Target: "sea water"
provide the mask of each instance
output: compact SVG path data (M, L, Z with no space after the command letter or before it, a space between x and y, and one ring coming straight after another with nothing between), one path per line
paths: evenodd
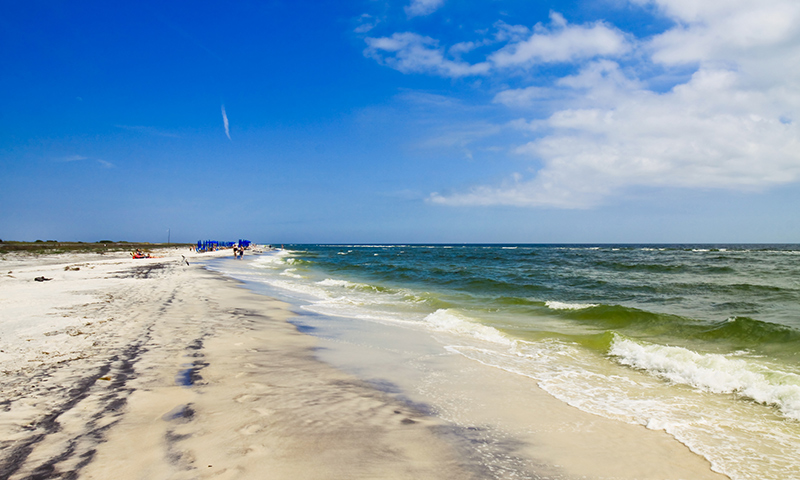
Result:
M347 318L425 333L446 334L442 350L533 380L553 397L593 414L666 432L711 462L713 469L735 479L800 478L800 245L291 245L287 249L238 261L214 262L213 268L262 287L268 292L315 316L318 325L326 319Z

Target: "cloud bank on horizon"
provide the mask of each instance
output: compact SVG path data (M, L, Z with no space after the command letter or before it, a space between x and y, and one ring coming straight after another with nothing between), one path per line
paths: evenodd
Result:
M528 170L509 173L506 182L475 185L467 190L430 194L429 202L445 205L508 205L528 207L591 208L631 189L650 187L758 191L800 180L799 110L800 102L800 20L800 3L793 0L708 0L700 3L681 0L627 0L625 7L636 9L669 26L652 35L638 35L603 18L576 24L554 9L547 24L511 25L499 19L484 29L465 34L468 38L447 44L432 34L411 29L380 34L364 30L365 56L405 74L435 76L461 81L474 81L496 105L518 119L498 126L518 139L506 149L531 161ZM404 10L409 17L444 15L448 7L444 0L414 0ZM542 67L562 75L537 75Z

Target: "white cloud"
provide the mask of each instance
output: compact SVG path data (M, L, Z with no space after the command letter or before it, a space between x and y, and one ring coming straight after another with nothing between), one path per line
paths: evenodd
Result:
M535 101L550 98L554 93L553 89L534 86L524 88L504 90L495 95L492 103L499 103L511 108L524 108L531 107Z
M701 2L685 0L630 0L672 20L675 24L662 33L639 39L601 20L575 26L553 12L548 25L537 24L533 29L497 22L495 35L454 44L447 52L435 39L410 32L369 39L365 54L404 73L424 73L448 77L484 76L491 85L506 83L510 78L529 82L494 94L493 104L510 107L517 120L505 123L504 131L528 137L508 149L531 159L531 168L495 185L481 185L456 193L432 193L428 201L448 205L504 205L590 208L635 187L722 189L754 192L800 180L800 61L800 3L795 0L708 0ZM518 76L537 64L566 64L576 72L557 79ZM493 48L481 63L468 63L460 57L477 53L480 46ZM672 88L655 90L649 85L655 75L676 80ZM466 148L467 142L455 142L452 148ZM517 118L529 110L529 118Z
M538 63L568 62L601 56L614 56L626 53L631 47L624 34L617 29L602 22L597 22L586 25L568 25L564 17L554 11L551 15L551 25L549 29L541 25L537 25L533 34L524 40L510 44L489 56L489 60L498 67L525 67Z
M455 58L460 58L461 55L468 53L483 45L484 42L474 42L470 41L468 42L463 42L457 43L453 45L447 50L449 54Z
M655 37L648 43L654 61L666 64L674 64L696 62L729 62L739 63L768 56L779 55L785 59L786 49L796 50L800 32L797 27L800 22L800 2L793 0L764 0L757 2L746 0L709 0L702 2L687 2L679 0L650 0L646 2L640 0L635 3L651 3L679 24L675 27Z
M485 63L471 64L446 58L443 48L439 47L438 42L434 39L409 32L395 33L391 37L373 38L365 38L368 48L364 51L365 55L404 73L432 73L448 77L459 77L484 74L488 71L489 65Z
M478 186L466 192L449 195L433 194L430 201L451 205L484 205L551 206L565 208L587 208L603 202L605 198L631 187L717 188L753 191L800 180L800 132L797 125L780 118L788 100L782 95L740 89L737 74L727 71L700 70L689 81L665 94L630 88L630 84L612 86L614 79L601 82L589 91L589 96L616 100L611 107L594 107L590 101L584 108L559 110L539 124L553 133L516 148L518 153L531 156L544 164L533 177L494 186ZM792 102L794 108L800 107L800 102L796 97Z
M501 20L495 23L494 26L497 31L494 36L494 39L499 42L522 42L530 36L530 30L528 27L520 25L511 25Z
M551 13L551 24L549 28L537 24L532 34L526 27L509 25L502 22L496 22L497 33L494 38L485 38L479 41L458 42L447 49L447 55L436 39L410 32L394 33L391 37L365 38L368 47L364 52L365 56L373 58L381 63L404 73L431 73L447 77L462 77L488 74L499 69L515 68L527 68L538 63L565 63L605 56L617 56L628 52L631 46L623 33L601 22L584 25L569 25L559 13ZM473 64L461 60L461 55L495 42L509 42L503 47L489 55L485 61Z
M403 8L409 18L417 16L423 16L431 14L438 9L444 4L444 0L414 0L407 6Z

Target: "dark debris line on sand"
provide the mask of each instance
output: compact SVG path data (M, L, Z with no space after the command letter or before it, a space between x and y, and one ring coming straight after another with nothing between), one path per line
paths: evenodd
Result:
M142 346L149 338L145 337L130 345L119 355L113 357L104 365L72 385L66 392L67 398L61 405L37 421L31 428L37 433L16 445L8 447L10 451L0 466L0 479L7 479L24 466L36 444L44 441L47 436L62 431L58 419L88 397L99 393L95 387L99 381L113 372L113 380L108 387L108 393L100 394L101 410L96 412L88 419L82 432L69 440L61 453L33 468L31 474L23 478L33 480L54 478L65 479L77 478L78 471L90 462L94 454L93 447L102 441L104 432L116 422L110 422L101 427L97 426L98 421L109 415L119 416L132 389L126 388L127 380L133 376L135 364L143 350ZM77 454L82 458L71 471L55 473L56 465L69 459Z
M4 480L16 475L25 480L54 479L76 479L79 471L91 461L95 453L95 447L104 440L105 431L119 421L129 396L134 390L128 386L128 381L135 377L135 364L147 350L146 346L150 341L155 319L143 326L138 338L123 346L115 354L112 350L103 355L106 359L99 365L76 366L93 372L69 384L48 390L48 395L61 396L61 403L30 424L22 427L30 432L29 436L16 442L0 441L0 480ZM64 440L56 438L63 430L59 418L68 413L84 418L84 425L79 432ZM76 361L72 360L61 364L46 366L32 377L25 380L30 385L52 382L59 369ZM146 278L165 267L162 263L137 266L128 271L116 272L127 277ZM58 453L45 460L30 458L37 445L44 445L49 439L53 442ZM94 396L99 407L86 412L76 408L82 401ZM12 399L6 399L2 408L7 411L11 410ZM166 300L163 310L173 300L174 294Z
M158 299L148 297L147 320L133 322L137 333L125 340L112 330L110 337L104 337L106 351L98 351L94 357L83 357L58 364L44 366L31 377L20 377L19 381L27 383L34 391L45 392L46 398L55 404L50 410L23 428L28 435L13 442L0 440L0 480L12 478L16 480L73 479L94 459L99 445L105 441L109 429L121 421L130 395L135 391L130 381L137 378L136 365L148 351L163 348L157 339L165 317L173 315L181 303L176 301L178 289L165 289ZM203 357L203 340L208 333L202 333L209 325L202 323L200 335L186 345L186 357L192 358L186 369L176 373L176 384L189 387L202 383L199 371L207 365ZM115 277L159 281L174 266L160 262L134 266L130 269L114 272ZM178 452L173 446L183 438L169 429L166 437L168 453L174 462L181 463ZM185 406L169 420L179 423L193 421L194 411L190 404ZM91 373L65 384L59 384L58 375L70 374L72 370ZM0 402L0 409L11 411L14 402L32 394L28 391L17 398ZM71 431L59 420L65 416L70 417L70 427L78 426L77 431ZM84 364L85 358L96 358L92 364ZM125 295L113 294L125 303Z

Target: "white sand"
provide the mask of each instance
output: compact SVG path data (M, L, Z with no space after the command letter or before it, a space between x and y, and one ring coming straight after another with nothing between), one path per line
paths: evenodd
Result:
M595 417L570 408L533 386L521 390L512 380L473 362L465 363L460 373L447 380L462 398L459 409L478 424L503 424L520 470L513 475L493 467L480 452L491 447L439 417L427 416L405 403L315 359L316 340L299 332L285 320L291 315L282 303L249 292L237 283L201 268L188 250L172 250L162 259L133 260L123 254L5 258L0 268L0 478L177 479L191 478L352 479L586 478L715 479L706 462L664 434ZM494 392L516 392L515 396L499 398ZM53 278L46 282L34 282L37 276Z
M472 478L449 446L434 435L429 427L440 421L422 416L393 399L314 359L312 352L314 341L284 321L290 315L281 303L249 293L233 282L194 265L184 265L177 251L168 258L140 260L60 256L59 263L50 258L2 264L5 275L0 279L0 389L3 393L0 412L0 478L228 478ZM53 280L35 283L34 278L43 275Z

